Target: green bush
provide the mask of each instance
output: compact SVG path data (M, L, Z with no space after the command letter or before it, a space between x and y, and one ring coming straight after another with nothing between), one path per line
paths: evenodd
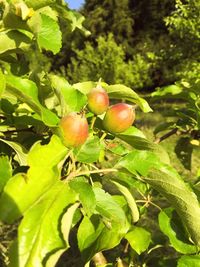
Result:
M106 82L111 84L116 83L123 83L133 88L140 89L152 85L151 75L152 59L146 54L136 53L131 60L126 61L125 51L121 45L117 45L114 39L112 34L109 34L107 38L103 37L97 38L97 44L95 48L92 43L86 42L85 48L82 50L74 49L76 57L72 58L70 63L67 68L67 73L68 79L72 82L82 81L89 80L97 80L101 78Z

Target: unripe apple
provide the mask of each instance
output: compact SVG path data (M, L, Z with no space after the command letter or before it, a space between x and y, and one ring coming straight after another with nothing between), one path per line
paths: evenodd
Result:
M85 142L88 136L88 123L86 118L74 112L71 113L65 116L61 119L60 124L61 135L63 139L64 143L67 147L77 147Z
M107 92L101 87L96 87L91 90L87 96L88 98L88 109L93 113L96 115L99 115L104 113L107 109L109 105L109 98Z
M103 120L103 125L106 130L112 133L120 133L128 129L132 124L135 118L135 113L132 106L124 103L119 103L110 107L107 111Z

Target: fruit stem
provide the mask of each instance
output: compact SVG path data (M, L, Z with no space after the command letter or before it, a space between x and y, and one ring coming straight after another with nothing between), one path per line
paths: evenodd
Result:
M91 124L91 129L95 128L94 127L95 122L97 118L95 115L92 119Z
M107 135L107 134L108 133L104 132L100 139L100 141L103 141Z

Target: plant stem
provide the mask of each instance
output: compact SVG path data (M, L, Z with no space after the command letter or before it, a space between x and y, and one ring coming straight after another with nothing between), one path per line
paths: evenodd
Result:
M159 138L158 138L153 142L156 144L158 144L172 135L177 133L178 129L176 128L173 129L164 135Z
M100 139L100 141L103 141L105 138L107 134L108 133L104 132Z
M104 173L111 172L115 172L119 171L116 169L108 168L106 169L102 169L87 171L79 171L77 172L75 171L70 174L68 174L70 175L66 177L67 182L68 181L74 178L74 177L88 175L98 173Z
M94 127L95 122L97 117L95 115L92 119L91 124L91 129L95 128Z

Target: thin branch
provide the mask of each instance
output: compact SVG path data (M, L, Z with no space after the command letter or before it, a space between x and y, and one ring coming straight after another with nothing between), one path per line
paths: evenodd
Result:
M32 127L28 128L18 129L12 130L8 130L1 133L5 134L9 134L21 132L34 132Z
M62 177L62 179L66 177L67 182L68 181L74 178L75 177L86 175L94 174L99 173L115 172L119 171L116 169L108 168L106 169L102 169L87 171L75 171L71 173L67 176Z
M174 134L176 134L178 130L178 128L175 128L173 129L164 135L159 138L157 138L154 142L155 144L159 144L161 142Z

